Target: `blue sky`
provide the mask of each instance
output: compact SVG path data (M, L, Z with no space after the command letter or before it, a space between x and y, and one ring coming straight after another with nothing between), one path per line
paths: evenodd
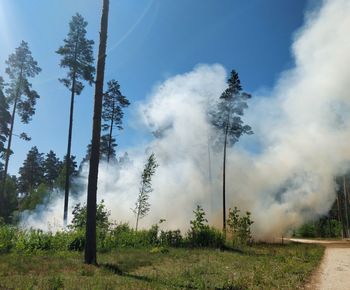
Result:
M155 85L163 81L170 76L189 71L199 63L221 63L227 70L236 69L239 73L245 90L252 92L271 88L281 72L293 65L290 49L294 34L303 22L305 11L316 1L295 0L151 0L111 0L106 71L106 80L114 78L120 82L122 90L132 103L128 110L125 121L125 130L117 136L118 150L119 154L126 148L143 142L148 133L140 132L132 119L137 103L145 99ZM13 149L15 153L10 162L10 174L17 174L28 150L35 145L45 154L52 148L61 158L66 150L70 93L57 79L65 75L65 71L59 67L60 58L55 52L62 43L68 31L68 24L72 16L78 11L88 22L88 38L95 40L95 56L97 48L101 1L93 0L0 0L0 75L5 76L5 61L23 39L27 41L35 58L43 70L33 82L33 88L41 94L33 120L29 125L21 125L18 118L15 127L15 133L26 132L32 137L31 143L14 138ZM86 147L91 137L91 127L93 100L93 88L86 86L81 95L76 98L72 153L80 159L85 155Z

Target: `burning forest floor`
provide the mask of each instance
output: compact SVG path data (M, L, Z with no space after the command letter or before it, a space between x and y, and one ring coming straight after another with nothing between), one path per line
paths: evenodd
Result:
M82 264L83 256L82 252L54 251L41 251L29 254L17 253L0 254L0 289L299 289L303 287L313 271L317 268L324 254L324 247L317 245L288 243L283 245L279 244L257 244L239 251L230 249L224 251L208 249L164 248L122 249L106 253L98 253L99 267L90 266Z

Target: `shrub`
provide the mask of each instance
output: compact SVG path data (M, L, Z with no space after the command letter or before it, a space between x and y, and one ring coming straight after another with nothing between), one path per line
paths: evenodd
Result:
M191 228L188 233L186 238L186 242L189 246L196 247L205 247L220 248L224 246L225 238L221 231L207 225L207 220L205 217L205 213L202 207L201 208L198 204L194 214L195 215L194 220L190 220Z
M251 213L246 211L246 215L242 216L239 215L240 211L237 207L234 207L234 209L229 209L229 217L227 222L232 233L233 237L232 242L233 240L233 246L244 246L252 242L251 230L250 228L253 223L254 223L251 219Z
M159 243L162 245L173 247L180 247L183 243L183 239L180 230L170 231L172 230L166 231L161 230L159 238Z

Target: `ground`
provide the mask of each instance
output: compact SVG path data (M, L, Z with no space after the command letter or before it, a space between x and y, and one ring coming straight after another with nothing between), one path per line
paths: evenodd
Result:
M145 289L300 289L319 263L323 255L324 248L320 246L303 244L273 245L261 244L240 251L228 250L224 251L209 249L158 249L125 249L108 253L98 253L99 267L90 266L82 264L83 254L78 252L38 252L34 254L10 253L0 255L0 289Z
M325 254L320 265L314 273L310 281L305 288L315 290L346 290L350 289L350 245L349 241L316 240L298 239L292 239L292 240L304 243L315 243L324 245L326 247Z

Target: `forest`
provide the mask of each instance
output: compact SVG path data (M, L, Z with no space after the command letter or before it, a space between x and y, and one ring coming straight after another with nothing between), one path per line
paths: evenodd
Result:
M222 65L199 65L189 73L172 77L155 86L147 101L141 104L134 96L125 95L126 87L111 73L106 74L106 65L114 66L109 60L110 19L114 17L110 7L114 1L102 0L99 27L91 27L80 12L71 16L64 39L53 53L59 58L59 78L54 80L63 87L70 106L65 108L68 127L65 153L62 157L53 150L41 152L31 137L32 132L18 132L21 125L31 123L35 117L41 97L36 86L45 73L36 58L37 52L23 39L1 65L0 81L0 289L300 289L309 283L328 248L318 243L323 240L339 243L347 249L350 236L350 171L348 150L339 144L348 135L347 115L341 92L332 105L320 92L320 113L313 114L314 107L302 98L294 100L294 94L314 88L314 76L300 63L309 61L301 51L304 32L299 34L295 46L296 70L282 76L272 95L282 89L285 98L262 97L243 88L250 86L233 67L228 73ZM135 103L141 107L142 117L147 126L147 145L124 151L119 149L126 127L126 118ZM91 130L91 141L77 152L73 150L80 129L73 123L79 108L76 101L89 87L93 92L93 112L83 120ZM30 143L31 147L16 174L10 170L18 143ZM89 38L89 29L98 31L98 43ZM323 141L331 148L315 153ZM297 74L301 71L306 74L305 81ZM279 117L280 112L288 112L285 117ZM267 121L259 120L265 113Z

